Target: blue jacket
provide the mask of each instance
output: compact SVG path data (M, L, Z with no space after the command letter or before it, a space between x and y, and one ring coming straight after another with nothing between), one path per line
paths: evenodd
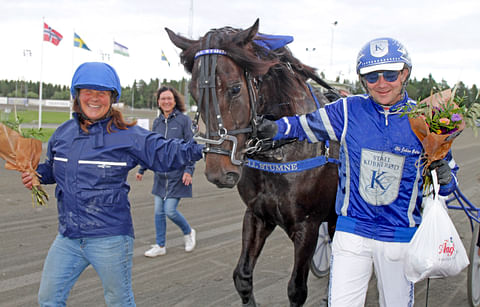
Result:
M113 124L114 133L107 133L106 126L109 118L90 125L88 135L81 130L75 113L75 118L66 122L56 129L49 141L46 161L38 166L37 171L41 176L41 183L46 184L57 183L55 194L57 201L59 224L59 233L69 238L98 237L121 235L134 236L128 195L130 187L127 181L128 171L140 164L157 171L166 171L180 168L187 164L193 165L202 155L203 146L192 142L187 143L182 140L166 140L160 135L136 126L123 130L116 129Z
M193 176L194 169L194 165L189 165L169 172L155 172L152 193L153 194L163 198L170 197L179 198L188 197L192 197L192 185L185 186L182 181L183 174L186 172ZM162 113L155 119L152 127L152 131L157 132L167 139L182 139L186 141L192 140L193 136L191 119L179 111L179 110L175 109L166 119ZM145 169L147 168L141 167L137 173L144 174Z
M411 129L407 116L400 117L400 110L407 102L416 104L405 95L404 99L387 110L376 103L367 95L352 96L338 100L310 114L284 118L277 121L279 130L274 139L298 137L313 142L329 139L340 142L340 156L339 181L336 202L336 211L339 216L336 229L383 241L409 242L421 221L422 187L422 174L423 168L420 162L423 149L422 145ZM455 176L448 185L441 186L440 194L449 195L456 186ZM450 165L454 172L458 169L449 153L446 159L451 161Z

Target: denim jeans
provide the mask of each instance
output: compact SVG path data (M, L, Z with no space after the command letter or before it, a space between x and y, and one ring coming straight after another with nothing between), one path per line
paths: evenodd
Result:
M160 197L155 195L154 200L155 209L154 209L156 233L156 243L160 246L164 247L166 240L166 216L178 226L182 231L184 235L190 234L191 230L190 226L185 218L177 209L180 198L168 198L164 199Z
M129 236L116 236L93 238L71 239L58 234L50 248L44 264L38 297L39 306L66 306L66 301L73 286L82 272L91 264L99 276L103 285L105 302L107 306L135 306L131 280L131 275L133 252L133 238Z

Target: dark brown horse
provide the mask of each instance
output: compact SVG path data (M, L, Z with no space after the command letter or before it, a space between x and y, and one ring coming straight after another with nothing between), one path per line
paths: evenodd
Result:
M235 286L245 306L256 306L253 291L253 273L256 262L267 238L278 225L285 231L294 244L294 267L288 286L288 295L291 306L303 306L307 297L307 282L310 260L315 248L319 226L322 221L329 221L334 226L336 219L334 206L338 176L337 164L329 163L300 172L272 172L249 167L257 164L266 169L295 169L296 164L280 164L325 155L326 148L324 143L309 144L305 141L283 142L264 142L256 139L255 120L257 115L264 115L276 119L286 115L303 114L314 111L317 105L305 81L310 78L328 87L316 74L314 69L303 64L293 56L286 46L273 50L260 46L258 41L263 37L258 32L258 19L253 26L245 30L227 27L212 30L198 40L190 40L166 29L172 42L182 50L181 60L187 71L191 73L190 91L197 103L199 111L206 126L206 135L200 139L206 141L206 175L208 180L220 187L237 187L240 195L247 207L243 221L242 244L241 254L233 275ZM338 158L338 144L331 144L330 155ZM329 102L325 97L320 96L321 103Z

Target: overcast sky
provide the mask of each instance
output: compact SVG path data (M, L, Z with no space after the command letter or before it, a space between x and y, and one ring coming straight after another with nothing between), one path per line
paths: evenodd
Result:
M470 87L474 84L480 85L480 0L405 0L401 1L351 0L244 0L238 1L216 0L193 0L192 38L197 39L210 29L231 26L244 29L249 27L260 17L260 32L264 33L294 36L294 40L289 46L293 53L302 61L323 71L329 79L338 75L349 80L356 79L355 62L358 51L366 42L374 38L386 36L396 38L404 44L409 52L413 62L412 76L421 79L431 74L436 81L446 80L451 87L460 80ZM188 36L191 0L49 0L0 0L0 27L2 43L0 50L0 79L44 81L49 83L69 85L74 69L84 61L102 61L102 54L109 54L103 59L116 68L123 86L131 85L134 80L142 79L148 82L152 78L178 79L187 75L179 63L178 50L169 40L164 28L168 27L175 32ZM63 35L63 39L58 46L42 41L43 21ZM129 48L130 57L125 57L113 53L113 40ZM92 51L72 47L74 31L81 37ZM161 49L163 49L172 66L161 60ZM24 56L24 49L31 50L31 56Z

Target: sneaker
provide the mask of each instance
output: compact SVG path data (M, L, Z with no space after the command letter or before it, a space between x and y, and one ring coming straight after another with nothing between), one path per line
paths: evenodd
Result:
M161 247L157 244L153 245L151 245L151 249L147 250L144 254L144 256L149 257L155 257L166 254L166 249L165 247Z
M191 229L191 233L189 235L185 235L184 237L185 243L185 251L187 252L191 252L195 248L196 242L196 231L193 229Z

